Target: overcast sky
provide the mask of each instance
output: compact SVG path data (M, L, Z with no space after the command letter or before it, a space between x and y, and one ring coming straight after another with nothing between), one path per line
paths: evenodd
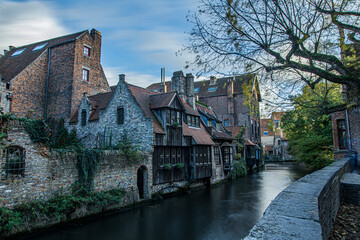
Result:
M190 27L186 20L186 16L189 10L196 8L197 0L184 0L180 1L168 0L103 0L99 1L87 0L21 1L7 1L0 0L0 50L7 49L9 45L18 46L94 28L100 31L102 35L102 65L111 86L117 83L119 74L124 73L128 82L145 87L154 82L160 81L160 69L165 66L167 79L169 79L174 71L183 70L186 60L186 56L176 56L175 54L184 44L187 38L185 33L190 31Z

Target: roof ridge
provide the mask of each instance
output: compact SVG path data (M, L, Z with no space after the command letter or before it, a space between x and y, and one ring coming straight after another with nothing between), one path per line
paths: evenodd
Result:
M64 35L62 36L56 37L41 41L28 44L17 47L14 48L17 49L28 47L28 46L47 42L57 39L59 39L65 37L72 36L70 35L75 35L86 32L87 31L89 30L84 30L79 32Z

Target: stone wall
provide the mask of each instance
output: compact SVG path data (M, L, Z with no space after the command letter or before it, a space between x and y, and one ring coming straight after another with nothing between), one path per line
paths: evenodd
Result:
M21 147L25 149L25 172L24 176L14 176L10 174L6 177L6 172L3 167L6 160L3 153L0 160L0 170L1 174L0 185L0 206L11 207L17 204L34 200L46 200L58 194L65 194L70 192L72 184L78 179L78 174L76 166L77 157L75 152L62 152L54 151L50 152L46 147L33 143L26 132L20 124L13 124L8 134L8 139L12 141L8 145ZM96 170L94 181L94 191L101 191L120 187L126 189L128 193L128 203L139 201L139 196L137 184L137 171L141 165L148 173L144 183L146 187L146 197L151 196L150 188L152 181L152 175L151 156L147 155L135 162L130 162L122 156L119 151L113 151L107 150L101 152L99 164Z
M266 210L263 217L252 229L250 233L245 239L314 239L328 239L332 229L340 203L340 182L344 174L350 171L350 163L348 159L346 160L338 161L327 167L321 170L317 171L302 178L291 185L279 194L272 202Z
M84 108L87 112L87 116L89 116L92 107L85 97L81 102L79 109L78 121L76 125L69 125L69 128L76 128L79 137L82 141L83 146L90 148L94 148L99 147L100 141L102 139L104 134L108 137L112 136L112 144L116 145L122 138L126 134L131 143L140 147L144 151L148 152L150 154L152 152L153 136L153 120L145 117L145 115L127 87L125 82L121 81L117 86L115 91L106 109L100 110L99 119L94 121L90 121L84 126L81 125L81 113ZM117 111L118 107L124 107L124 124L117 124Z

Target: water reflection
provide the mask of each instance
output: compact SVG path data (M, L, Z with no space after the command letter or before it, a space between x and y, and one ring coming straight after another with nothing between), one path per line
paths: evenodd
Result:
M268 165L265 171L260 171L231 183L222 185L214 189L195 192L191 194L174 197L156 203L119 214L105 217L76 226L68 227L62 230L46 233L26 239L79 240L103 239L101 240L124 239L136 240L145 239L155 240L182 239L210 240L219 239L237 239L245 237L249 231L262 216L265 209L277 194L297 179L306 174L302 168L287 164L283 165Z

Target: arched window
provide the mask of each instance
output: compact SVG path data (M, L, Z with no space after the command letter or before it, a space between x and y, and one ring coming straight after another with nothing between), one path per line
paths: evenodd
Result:
M3 166L2 167L5 172L5 176L6 178L10 175L12 176L10 177L19 176L24 177L25 175L25 149L19 146L10 146L4 149L4 156L5 158L3 162Z

